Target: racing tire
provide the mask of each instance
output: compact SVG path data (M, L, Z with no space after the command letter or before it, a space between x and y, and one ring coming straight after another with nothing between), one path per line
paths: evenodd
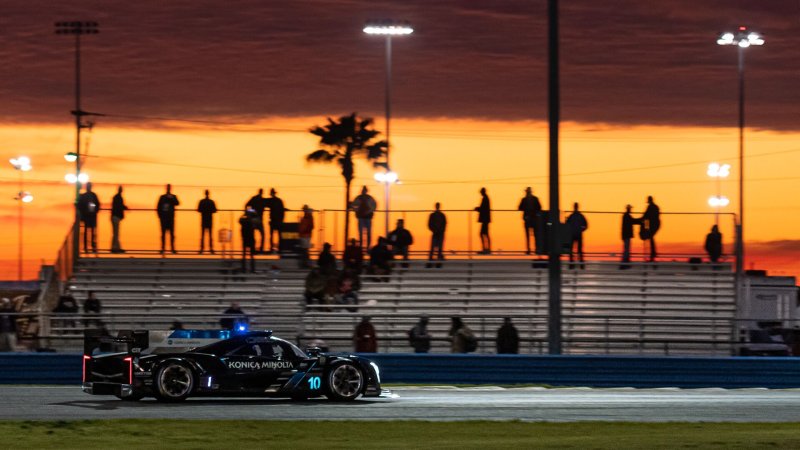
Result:
M366 377L362 370L354 363L345 361L333 365L327 373L327 384L326 395L330 400L339 401L354 401L364 390L366 382Z
M178 361L168 361L160 367L156 373L154 380L154 389L156 398L160 401L165 402L177 402L185 400L193 391L195 386L195 375L191 368L185 363Z

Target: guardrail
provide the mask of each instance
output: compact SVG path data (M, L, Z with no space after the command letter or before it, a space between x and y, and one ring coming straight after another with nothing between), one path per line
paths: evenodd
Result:
M710 358L575 356L475 355L362 354L379 364L383 383L507 385L511 384L594 387L679 388L768 388L777 389L800 388L800 358L758 358L752 357ZM0 384L53 384L78 386L81 379L81 354L32 354L8 353L0 355Z

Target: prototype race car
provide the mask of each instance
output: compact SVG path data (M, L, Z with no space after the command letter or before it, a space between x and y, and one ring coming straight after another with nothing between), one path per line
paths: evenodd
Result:
M380 374L378 365L365 358L343 353L323 353L313 348L306 353L290 342L273 336L271 331L243 331L238 333L228 330L179 330L168 332L151 332L144 330L120 331L117 337L103 336L99 330L87 330L84 336L83 377L82 391L95 395L114 395L123 400L137 400L150 396L164 402L177 402L192 396L209 396L286 397L298 400L322 396L338 401L352 401L360 396L369 397L381 397ZM124 343L127 351L97 355L98 350L111 351Z

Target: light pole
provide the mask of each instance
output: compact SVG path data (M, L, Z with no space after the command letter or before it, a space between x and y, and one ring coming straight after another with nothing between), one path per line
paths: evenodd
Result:
M386 142L386 157L385 164L387 178L391 172L389 155L391 147L390 142L391 96L391 91L392 45L392 37L399 36L410 35L414 30L408 22L402 21L383 20L385 21L368 22L363 29L363 32L369 35L374 35L385 36L386 49L385 54L386 69L385 92ZM390 209L389 203L390 199L390 182L386 181L384 185L385 187L385 200L386 206L385 227L387 237L389 233Z
M548 353L557 355L562 353L562 297L561 284L562 280L561 261L560 210L559 172L560 126L560 69L559 46L559 0L548 0L548 108L549 142L549 221L551 226L549 236L548 269Z
M78 208L78 202L82 182L81 181L80 172L82 164L81 157L81 130L89 126L82 122L82 117L88 114L81 109L81 54L80 39L83 34L99 34L98 23L90 21L74 21L70 22L55 22L55 34L71 35L75 35L75 109L70 113L75 116L76 136L74 159L76 165L75 182L76 187L74 204L75 206L75 218L73 226L73 263L76 262L80 253L79 241L80 227L80 214Z
M730 170L730 164L721 164L714 162L709 164L707 171L707 175L716 180L716 195L709 198L708 202L711 207L716 208L727 206L729 204L729 200L725 197L721 195L721 180L729 176ZM715 225L719 225L719 210L715 214Z
M10 163L19 173L19 188L17 196L14 199L18 201L18 280L23 281L23 220L23 207L24 203L29 203L33 200L33 196L28 192L24 191L24 173L32 169L31 162L27 156L22 156L10 159Z
M760 46L764 44L764 39L760 34L750 31L744 26L740 26L737 32L725 32L719 35L717 45L737 45L738 55L739 99L738 111L739 139L739 209L738 228L736 236L736 273L740 283L744 262L744 236L743 232L744 214L744 139L745 111L744 107L745 99L744 68L744 50L752 46Z

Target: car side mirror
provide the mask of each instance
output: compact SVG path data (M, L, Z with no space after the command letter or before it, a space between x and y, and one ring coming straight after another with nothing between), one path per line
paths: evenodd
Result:
M306 349L306 353L308 356L315 357L319 356L322 352L322 349L319 347L307 347Z

